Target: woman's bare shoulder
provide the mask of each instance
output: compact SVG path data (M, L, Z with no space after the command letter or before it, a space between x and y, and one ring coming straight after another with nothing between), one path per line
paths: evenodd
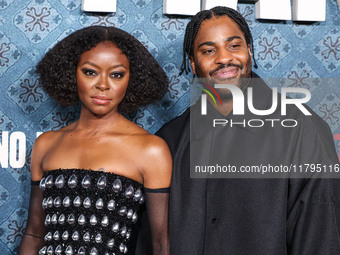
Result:
M150 133L146 130L134 123L129 127L131 128L126 129L127 131L126 135L128 136L131 143L133 143L137 150L138 149L142 150L145 152L151 152L154 150L160 150L168 148L167 145L163 139L157 136Z
M37 180L41 179L43 173L42 164L44 158L51 148L53 148L63 134L69 130L70 130L70 125L55 131L48 131L43 133L37 137L35 141L32 149L31 160L31 174L32 180Z
M158 161L167 160L171 159L169 148L166 142L161 138L157 136L150 133L144 129L133 123L130 132L127 133L128 141L127 145L133 153L133 155L137 155L141 160L147 164Z
M166 142L161 138L151 134L146 135L142 135L141 142L137 148L139 151L139 158L142 163L142 171L144 182L144 186L148 188L165 188L170 186L171 175L172 169L172 159L170 151L168 146Z
M34 145L35 147L40 146L47 146L53 144L53 142L57 140L63 134L68 131L68 127L65 127L55 131L48 131L41 134L35 141Z
M43 174L42 165L42 161L46 153L52 145L54 140L56 136L56 131L50 131L43 133L38 137L37 138L34 143L31 156L31 176L32 180L36 181L41 179Z
M73 123L69 125L61 128L57 130L47 131L43 133L36 139L34 144L41 145L45 145L46 143L51 144L57 139L61 137L64 134L71 131L73 129L74 123Z
M37 137L34 143L33 149L36 148L44 147L49 145L54 140L58 137L59 132L57 131L48 131L43 133Z
M143 155L145 161L153 162L156 158L162 160L169 158L170 152L169 148L166 142L161 138L155 135L153 135L149 133L144 133L146 134L140 134L136 140L135 142L136 148L136 149L140 150L140 155Z

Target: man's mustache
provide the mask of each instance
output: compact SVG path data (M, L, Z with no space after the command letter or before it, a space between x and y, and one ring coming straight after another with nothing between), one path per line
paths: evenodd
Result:
M209 72L209 76L213 76L213 74L220 70L225 68L234 66L235 67L240 68L238 69L243 70L244 66L242 64L238 65L238 64L229 63L227 64L222 64L215 69Z

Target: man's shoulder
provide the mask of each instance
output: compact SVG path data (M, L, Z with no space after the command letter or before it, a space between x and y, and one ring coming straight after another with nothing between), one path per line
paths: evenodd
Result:
M303 114L300 110L295 108L295 109L291 111L293 118L295 117L302 125L306 129L307 129L312 133L319 136L321 140L323 140L327 138L324 136L332 137L332 133L330 128L327 122L308 106L304 105L305 109L312 115L307 115Z
M190 113L190 108L188 108L180 115L170 121L162 126L162 128L156 133L157 135L169 133L173 133L176 129L177 130L181 129L187 125L189 125Z
M308 126L314 128L316 132L322 129L329 129L328 124L314 111L307 105L304 102L303 104L297 103L302 108L298 108L295 104L290 103L285 106L286 108L286 114L283 115L288 119L292 119L296 120L300 123L303 123ZM268 98L272 98L273 91L271 87L267 85L265 81L258 75L252 71L252 78L256 80L256 87L261 93L261 95L266 94ZM277 110L274 114L282 116L282 104L281 100L278 101ZM300 109L303 108L311 114L307 116L307 114ZM278 93L278 97L281 98L281 93ZM291 100L293 98L288 98Z
M190 116L190 108L188 108L180 115L170 121L162 126L162 127L156 134L156 135L161 137L167 142L177 141L181 137L184 135L188 134L189 136Z

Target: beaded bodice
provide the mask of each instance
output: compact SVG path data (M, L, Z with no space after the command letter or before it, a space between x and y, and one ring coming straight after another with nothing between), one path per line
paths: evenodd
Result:
M139 183L126 177L107 172L88 170L74 169L45 171L39 187L44 191L44 198L42 204L46 214L45 223L48 232L45 237L46 245L40 250L39 254L96 255L104 255L108 254L113 255L123 254L127 252L127 242L131 235L131 227L137 220L137 212L141 203L144 201L143 190L143 186Z

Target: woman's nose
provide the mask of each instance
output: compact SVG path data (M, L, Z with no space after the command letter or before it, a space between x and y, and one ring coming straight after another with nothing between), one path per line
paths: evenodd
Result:
M108 90L110 87L109 88L108 78L104 77L100 77L96 86L96 88L100 89L102 91Z

